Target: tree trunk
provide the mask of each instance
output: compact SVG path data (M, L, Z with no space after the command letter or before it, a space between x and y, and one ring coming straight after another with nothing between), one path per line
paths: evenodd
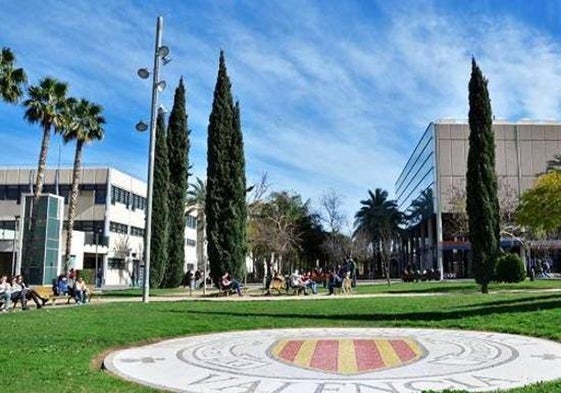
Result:
M36 243L37 237L36 231L37 213L36 207L43 188L45 175L46 163L50 138L50 125L45 125L43 128L43 135L40 152L34 190L34 195L32 203L30 207L28 229L29 227L29 244L32 245ZM26 263L31 262L40 256L33 254L32 247L28 249L24 248L23 255L23 259Z
M73 231L73 226L75 219L77 204L79 193L79 181L81 166L81 159L83 143L79 138L76 142L76 146L73 170L72 184L68 210L68 222L66 244L66 249L64 261L64 273L66 274L68 271L70 261Z
M43 135L40 154L39 158L38 167L36 178L34 194L34 199L36 203L39 197L42 192L44 181L45 176L46 164L50 139L50 125L45 125L43 128Z

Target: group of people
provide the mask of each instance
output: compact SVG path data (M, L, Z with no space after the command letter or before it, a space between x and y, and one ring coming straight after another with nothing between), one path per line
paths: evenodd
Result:
M194 290L203 286L204 278L203 270L201 269L193 270L192 268L187 270L183 279L183 288L189 287L190 290Z
M549 260L544 258L544 260L540 259L530 258L530 268L529 273L531 277L540 278L551 278L551 264Z
M86 284L82 277L78 275L76 269L70 269L68 276L64 274L59 275L57 279L53 279L52 291L55 296L62 296L67 295L72 296L75 300L77 305L86 304L89 297L88 289Z
M336 288L341 288L345 279L351 280L351 286L356 287L356 263L350 258L342 263L325 271L321 268L305 271L302 275L298 270L294 270L292 274L286 279L275 271L268 274L265 285L267 290L266 294L270 296L272 288L278 290L284 286L287 290L291 288L302 292L307 296L309 289L313 294L317 294L318 285L321 284L328 289L328 294L333 296Z
M432 268L423 270L422 272L418 269L413 268L409 265L403 270L402 278L403 282L431 281L431 280L440 281L441 277L440 276L440 270Z
M28 286L24 281L22 275L16 275L9 280L5 274L0 277L0 300L1 304L0 308L0 312L8 312L11 308L12 303L19 301L21 304L22 310L29 310L27 303L28 300L33 300L39 310L41 308L48 302L48 299L40 296L36 291Z
M289 287L298 291L303 291L304 295L308 295L308 290L311 290L313 294L317 294L317 283L311 278L312 276L311 271L304 272L304 274L300 274L299 270L295 270L289 277L288 283Z

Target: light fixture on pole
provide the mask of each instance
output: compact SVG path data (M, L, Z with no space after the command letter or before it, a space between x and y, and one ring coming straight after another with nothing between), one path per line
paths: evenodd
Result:
M157 20L153 70L151 71L146 68L142 68L137 71L137 75L143 79L147 79L151 74L153 78L152 90L150 128L148 175L146 216L145 225L144 248L144 263L143 286L143 302L149 302L150 276L151 229L153 194L154 161L155 151L156 126L158 107L158 93L164 90L166 86L165 81L159 80L159 75L160 65L162 61L166 64L165 58L170 52L168 46L162 46L163 17L159 16ZM141 121L135 125L136 130L142 132L148 129L147 124Z
M137 70L137 75L142 79L147 79L150 75L150 71L146 68L141 68Z

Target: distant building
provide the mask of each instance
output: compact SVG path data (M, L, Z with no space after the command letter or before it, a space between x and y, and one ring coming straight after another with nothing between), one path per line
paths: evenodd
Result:
M145 182L116 169L115 168L83 168L79 186L80 192L73 235L71 267L81 270L86 269L95 274L96 268L103 270L104 285L139 285L142 279L146 200L147 186ZM21 231L20 226L25 224L21 205L22 195L32 193L36 170L27 168L0 168L0 273L12 274L19 261L21 266L20 239ZM72 168L47 169L43 193L63 196L65 204L64 219L67 220L67 210L71 184ZM189 214L186 218L185 243L185 268L197 268L196 247L196 218ZM59 254L63 256L65 252L65 232ZM62 272L62 256L58 268L58 273Z
M453 217L455 195L465 189L466 166L469 147L469 126L466 121L438 120L428 125L395 183L395 194L400 210L412 213L414 217L409 226L407 238L403 246L401 260L394 262L392 273L398 275L408 265L421 269L441 268L443 272L458 277L467 277L470 273L468 262L469 242L459 232ZM548 161L553 160L555 155L561 153L561 123L556 122L531 120L516 122L495 121L493 125L496 148L496 170L499 187L499 201L516 205L521 194L532 186L538 175L544 173L548 167ZM517 246L520 240L504 231L501 241L502 247Z

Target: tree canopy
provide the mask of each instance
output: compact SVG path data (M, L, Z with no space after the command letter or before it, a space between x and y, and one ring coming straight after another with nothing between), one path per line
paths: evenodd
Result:
M536 181L534 187L525 191L521 197L521 201L516 213L516 220L518 224L528 228L537 235L545 235L558 230L561 226L561 172L555 171L551 171L539 177Z

